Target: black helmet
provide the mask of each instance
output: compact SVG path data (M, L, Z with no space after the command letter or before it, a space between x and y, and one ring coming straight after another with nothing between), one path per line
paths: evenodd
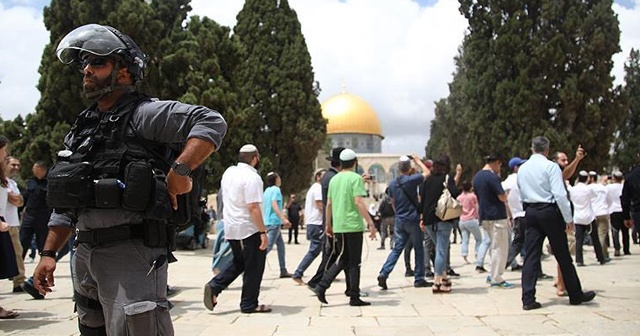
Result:
M134 78L134 81L141 81L144 77L144 69L146 65L146 56L129 36L123 34L113 27L95 24L88 24L77 28L66 35L60 42L56 49L56 53L61 62L68 64L76 62L79 63L85 54L88 53L98 56L117 56L121 58Z

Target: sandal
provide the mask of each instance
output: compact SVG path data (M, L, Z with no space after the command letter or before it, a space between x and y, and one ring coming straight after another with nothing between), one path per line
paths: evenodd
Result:
M20 315L19 314L19 313L14 311L8 310L0 307L0 319L12 319Z
M217 304L217 295L213 295L213 288L208 284L206 284L204 290L204 299L203 299L205 307L209 310L212 311Z
M271 307L263 304L259 304L254 310L248 311L242 311L242 313L249 313L247 314L256 313L267 313L272 312L272 311Z
M447 293L451 292L451 287L444 284L434 284L433 288L432 286L432 291L434 294L441 293Z
M451 283L450 279L446 278L443 278L441 281L443 286L451 287L452 283Z

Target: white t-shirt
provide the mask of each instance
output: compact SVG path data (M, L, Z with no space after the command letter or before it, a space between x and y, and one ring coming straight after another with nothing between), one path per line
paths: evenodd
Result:
M588 225L596 218L592 207L593 201L596 196L594 189L584 183L581 182L576 185L569 188L571 200L574 205L574 213L573 220L575 224Z
M19 208L7 201L5 219L8 224L12 227L19 227L20 223L18 209ZM8 179L8 185L7 190L12 192L14 194L20 195L20 191L16 182L12 179Z
M305 225L322 225L322 212L318 209L316 205L316 201L322 202L322 188L321 183L317 182L311 186L306 194L304 214L305 218Z
M593 183L589 185L593 190L597 194L593 201L593 208L595 216L600 216L609 215L609 206L607 198L607 189L604 184L597 183Z
M502 187L508 194L507 201L513 217L514 218L525 217L525 211L523 210L523 206L520 199L520 191L517 182L517 174L513 173L508 176L502 183Z
M240 240L248 237L258 232L258 229L251 219L248 208L248 204L255 203L262 203L263 193L263 184L262 180L253 167L244 163L238 163L238 165L229 167L222 176L221 187L223 191L223 212L225 236L226 240Z
M609 214L616 212L622 212L621 202L620 197L622 193L623 185L622 183L611 183L606 185L607 191L607 197L609 204Z

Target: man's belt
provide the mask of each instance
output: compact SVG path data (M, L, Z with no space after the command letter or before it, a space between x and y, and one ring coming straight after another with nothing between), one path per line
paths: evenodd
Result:
M98 246L110 243L122 241L130 239L144 239L144 224L140 224L136 225L124 225L108 228L96 229L85 231L77 231L76 241L79 243L85 243L94 246Z

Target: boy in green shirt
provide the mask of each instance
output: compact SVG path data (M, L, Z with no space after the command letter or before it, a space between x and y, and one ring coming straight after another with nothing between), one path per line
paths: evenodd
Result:
M350 149L344 149L339 156L343 170L330 180L326 212L326 234L335 238L336 252L340 257L337 263L333 264L325 273L323 277L314 290L319 300L323 303L327 304L325 293L340 271L344 269L348 274L347 294L350 298L350 306L365 306L371 303L360 300L360 269L363 240L363 232L365 228L363 218L367 223L372 240L375 236L375 228L366 208L363 198L366 194L362 177L355 172L357 161L356 153Z

